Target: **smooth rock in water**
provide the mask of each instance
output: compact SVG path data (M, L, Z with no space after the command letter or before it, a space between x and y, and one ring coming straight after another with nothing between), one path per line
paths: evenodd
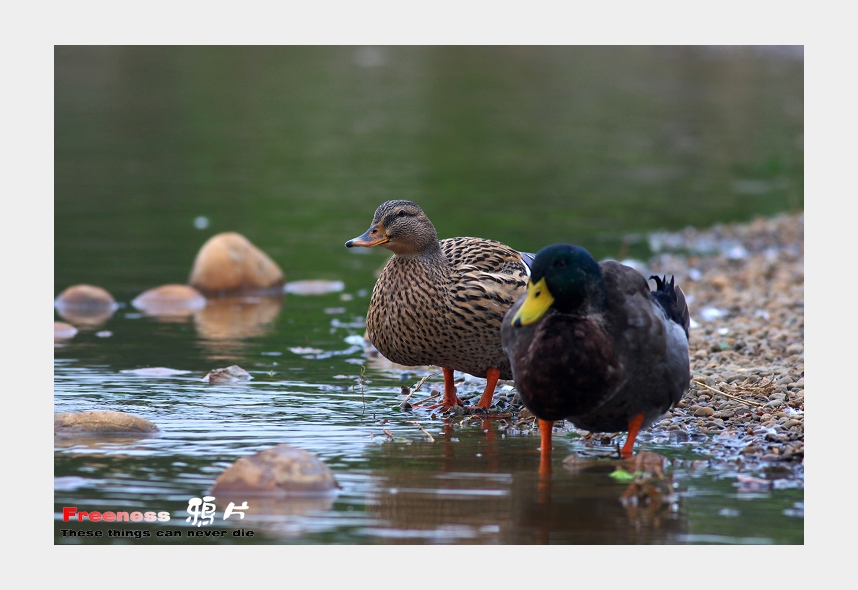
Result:
M188 285L178 284L167 284L145 291L131 302L134 307L151 315L190 315L206 306L206 297L196 289Z
M281 291L284 283L284 275L279 266L264 253L243 236L234 232L226 232L214 236L205 243L197 254L188 283L205 294L263 293Z
M278 496L328 494L335 492L340 487L330 469L313 454L289 445L283 444L237 460L220 475L211 488L210 493L216 496L221 494L233 497L244 496Z
M201 379L211 384L225 384L251 380L252 376L246 371L237 365L233 365L225 368L214 369Z
M112 295L106 290L100 287L86 284L79 284L68 287L55 299L55 307L62 318L71 322L89 324L98 324L110 318L118 306Z
M158 427L150 421L143 418L122 412L110 411L89 411L78 413L71 413L67 412L55 413L54 420L55 435L127 435L131 434L148 435L159 431Z
M71 324L64 322L54 321L54 341L56 342L73 338L79 331Z
M287 283L284 287L284 292L300 295L320 295L342 291L345 286L343 281L321 280L302 280L300 281L294 281Z

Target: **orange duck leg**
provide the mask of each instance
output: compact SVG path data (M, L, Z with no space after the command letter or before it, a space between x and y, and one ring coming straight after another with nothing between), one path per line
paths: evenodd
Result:
M444 397L442 402L440 403L428 406L412 406L416 408L429 409L435 409L439 408L450 409L456 406L464 406L462 400L458 398L454 381L454 372L452 369L442 368L444 376Z
M553 421L538 419L541 440L540 445L540 460L539 473L543 475L547 475L551 473L552 438Z
M500 370L495 368L487 369L487 375L486 377L487 381L485 389L479 401L476 406L477 408L488 409L491 405L492 400L496 385L500 377Z
M415 408L430 409L435 409L440 407L446 409L464 405L463 401L457 396L457 391L454 382L454 372L452 369L442 368L444 376L444 397L442 402L429 406L414 406ZM485 389L478 403L472 408L488 409L491 405L493 395L498 381L500 377L500 369L487 369L487 381Z
M633 418L629 421L628 432L628 436L624 445L620 451L622 457L627 459L633 456L633 448L636 437L642 425L644 418L644 414L640 413L632 417Z

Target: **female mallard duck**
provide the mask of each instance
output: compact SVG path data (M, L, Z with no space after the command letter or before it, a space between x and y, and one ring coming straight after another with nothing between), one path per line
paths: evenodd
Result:
M376 210L371 226L364 234L345 243L348 248L382 246L394 253L383 269L373 289L366 320L367 338L384 357L396 363L410 366L435 365L443 368L445 387L443 402L430 408L461 405L453 380L454 370L486 378L488 383L476 407L489 408L498 378L512 379L510 363L501 346L500 327L505 313L525 290L531 257L496 241L471 237L461 237L438 240L436 229L419 206L407 200L392 200L384 203Z
M683 291L671 281L654 276L656 290L651 292L645 278L634 269L614 261L596 262L586 250L577 246L559 244L543 248L536 255L526 293L506 314L502 327L502 342L512 364L515 383L524 404L540 420L542 468L550 465L551 431L554 420L567 419L579 428L597 432L628 431L628 437L620 453L625 458L630 458L637 433L677 403L690 386L688 346L689 314Z

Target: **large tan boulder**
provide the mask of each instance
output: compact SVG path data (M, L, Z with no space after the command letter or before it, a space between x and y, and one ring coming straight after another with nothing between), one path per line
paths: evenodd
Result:
M282 288L285 281L284 274L280 267L263 252L242 235L234 232L228 232L214 235L201 248L197 255L188 281L190 285L208 295L217 294L256 293L282 293Z

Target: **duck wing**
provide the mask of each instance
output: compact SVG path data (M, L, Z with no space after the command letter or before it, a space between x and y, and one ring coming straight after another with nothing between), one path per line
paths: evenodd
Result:
M450 289L451 296L458 306L468 309L473 315L488 318L500 330L500 323L504 315L524 291L530 272L529 257L500 242L481 238L465 237L458 237L441 240L441 248L448 261L453 279Z
M613 261L601 262L606 290L605 313L606 331L611 335L616 353L620 361L622 380L605 402L617 409L645 413L647 423L676 403L689 388L690 376L686 325L688 313L684 296L674 284L668 293L657 287L657 292L651 292L645 278L634 269ZM672 299L667 310L663 301L668 298Z
M492 273L510 274L515 275L524 273L525 277L529 276L529 270L534 255L517 251L501 242L482 238L468 237L446 238L440 241L441 249L454 272L458 269L464 267L473 267L480 271Z

